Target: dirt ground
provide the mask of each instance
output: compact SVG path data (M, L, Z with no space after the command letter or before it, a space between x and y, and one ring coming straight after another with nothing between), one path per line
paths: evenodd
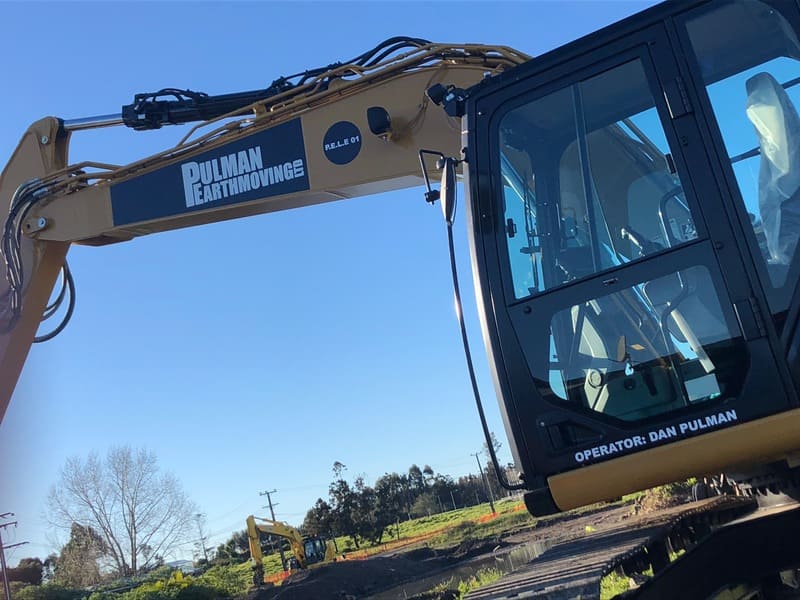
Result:
M420 578L451 565L452 561L444 557L434 557L431 552L427 558L418 552L413 551L391 556L379 556L364 560L342 561L295 574L289 577L281 586L260 590L248 596L248 600L352 600L361 598L395 586L404 582Z
M419 579L443 571L469 559L508 549L515 545L534 541L561 542L583 536L588 532L612 527L629 518L636 519L636 512L644 512L633 505L625 505L598 509L581 515L562 515L540 522L534 527L495 539L476 543L466 542L449 550L437 551L424 547L388 555L379 556L363 560L343 561L294 574L278 587L260 589L248 596L248 600L358 600L407 582Z

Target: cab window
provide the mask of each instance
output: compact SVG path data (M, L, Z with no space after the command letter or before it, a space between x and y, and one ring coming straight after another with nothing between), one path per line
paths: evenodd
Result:
M503 119L500 128L505 232L515 298L520 299L689 242L697 238L696 224L684 197L683 187L673 164L641 63L635 60L511 110Z
M790 24L778 10L761 1L746 0L735 4L721 3L687 20L686 27L726 151L727 158L737 185L738 199L742 202L755 256L760 263L762 283L767 293L773 312L785 310L799 271L797 247L800 234L800 120L797 109L800 93L800 44ZM715 31L715 36L708 36L707 31Z

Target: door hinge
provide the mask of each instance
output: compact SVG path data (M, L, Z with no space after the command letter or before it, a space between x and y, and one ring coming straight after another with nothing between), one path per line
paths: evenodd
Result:
M668 81L664 87L664 96L667 103L671 118L674 119L684 115L692 113L693 109L683 80L679 75L672 80Z
M761 309L756 299L752 297L748 299L737 301L733 305L744 339L748 341L767 336L765 323Z

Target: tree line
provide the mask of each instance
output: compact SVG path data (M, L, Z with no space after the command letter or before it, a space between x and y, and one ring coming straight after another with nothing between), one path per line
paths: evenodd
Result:
M479 475L469 474L456 478L436 472L428 465L421 467L413 463L405 473L386 473L369 486L360 474L348 482L346 465L338 461L332 465L333 478L328 487L328 499L319 498L307 512L300 528L303 534L321 536L328 539L342 536L350 538L352 548L358 549L366 542L377 544L394 535L392 527L408 520L487 502L492 498L498 499L508 494L498 481L495 471L490 465L484 465ZM233 533L230 538L216 548L211 564L228 564L249 560L248 532L242 530ZM505 472L510 473L514 470L508 464ZM265 546L265 554L275 551ZM495 441L495 449L499 449L499 443Z
M69 533L68 540L58 553L51 554L43 561L38 558L24 558L16 569L8 569L8 581L24 585L39 585L44 580L69 588L79 589L94 585L107 578L137 576L163 564L164 557L192 536L196 506L185 494L175 476L160 469L156 456L152 451L123 446L112 448L102 457L94 453L85 458L72 457L66 460L47 498L47 516L52 526Z
M428 465L421 468L413 463L405 474L387 473L377 479L372 486L368 485L362 476L358 476L350 483L345 476L346 466L338 461L333 464L333 480L329 486L327 501L320 497L306 515L302 527L304 533L327 537L348 536L357 550L365 541L375 544L380 543L391 527L403 521L489 501L490 497L499 498L506 494L499 483L493 469L484 469L480 476L469 475L456 478L436 472Z
M85 459L71 458L66 461L48 497L48 513L51 524L69 531L68 541L60 550L44 559L24 558L16 569L8 569L7 578L18 585L39 586L43 580L73 589L87 588L109 578L136 577L164 564L164 557L199 534L198 564L207 566L244 562L250 558L246 531L237 531L215 550L205 547L206 538L196 505L187 498L175 476L160 470L154 452L125 446L113 448L102 458L94 453ZM319 498L307 512L301 528L304 534L331 537L348 536L356 550L365 542L380 543L391 534L392 526L410 519L485 502L505 495L493 469L487 466L477 475L467 475L456 478L436 472L427 464L422 467L412 464L405 473L386 473L369 486L362 475L348 481L346 465L338 461L333 464L333 479L329 485L327 499Z

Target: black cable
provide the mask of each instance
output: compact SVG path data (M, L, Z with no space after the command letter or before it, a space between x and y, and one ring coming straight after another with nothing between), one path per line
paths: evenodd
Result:
M23 184L15 191L7 218L4 224L2 239L0 245L4 259L9 288L0 299L5 305L2 311L7 321L1 332L6 334L13 329L21 316L22 308L22 292L25 282L25 273L22 258L22 228L27 216L34 206L44 198L46 186L38 180L32 180ZM63 278L62 288L54 301L46 306L43 312L42 321L51 318L62 304L67 293L69 293L69 303L65 317L55 329L46 335L35 338L34 343L51 339L63 330L73 313L75 302L75 285L66 262L62 268Z
M362 66L372 66L380 62L385 58L390 55L404 49L414 49L429 44L429 41L419 38L392 38L385 41L374 50L372 55L369 60L363 63L358 63ZM377 53L382 50L379 54Z
M356 64L360 66L368 66L380 61L374 57L382 51L384 56L403 48L417 48L430 43L429 41L419 38L413 38L405 36L396 36L383 41L370 50L363 53L349 62L349 64Z
M64 272L64 266L61 267L61 284L59 293L55 300L45 308L41 321L43 322L50 319L58 310L62 304L67 292L68 287L65 273Z
M7 219L4 225L4 230L2 240L2 250L6 265L6 275L9 285L9 291L3 296L4 300L8 299L8 306L4 308L3 312L11 315L2 333L7 333L15 326L21 311L21 293L24 283L24 273L21 254L21 224L30 209L36 201L34 193L39 182L35 179L24 183L15 191Z
M448 242L453 283L457 313L471 384L486 442L488 451L499 483L504 489L511 490L525 489L525 483L511 485L500 468L492 442L491 435L482 405L469 344L462 306L454 243L453 227L452 222L447 223Z
M269 99L281 94L288 94L288 100L301 87L310 83L316 83L318 91L326 90L333 80L361 76L361 69L373 67L393 54L409 49L416 49L431 43L424 39L407 37L392 37L347 62L336 62L290 75L277 78L265 89L222 95L211 95L186 89L164 88L156 92L135 94L133 104L122 106L122 118L125 125L137 130L158 129L164 125L185 123L211 119L227 114L236 113L245 107L258 102L269 104Z
M38 181L33 180L26 183L18 188L6 221L3 239L3 248L9 280L13 287L21 290L24 285L24 271L22 262L21 249L22 223L30 210L37 201L35 194Z
M75 289L75 284L70 270L66 261L62 267L67 287L68 287L69 303L64 317L57 327L48 333L41 336L34 337L33 342L38 343L49 341L59 334L66 326L69 322L74 312L76 296Z
M275 82L284 81L296 78L300 78L296 84L292 84L291 87L296 87L307 82L308 80L345 65L355 65L361 67L371 67L390 55L406 48L414 49L431 43L425 39L400 36L385 40L373 48L348 61L336 62L325 66L307 70L303 72L281 78Z

